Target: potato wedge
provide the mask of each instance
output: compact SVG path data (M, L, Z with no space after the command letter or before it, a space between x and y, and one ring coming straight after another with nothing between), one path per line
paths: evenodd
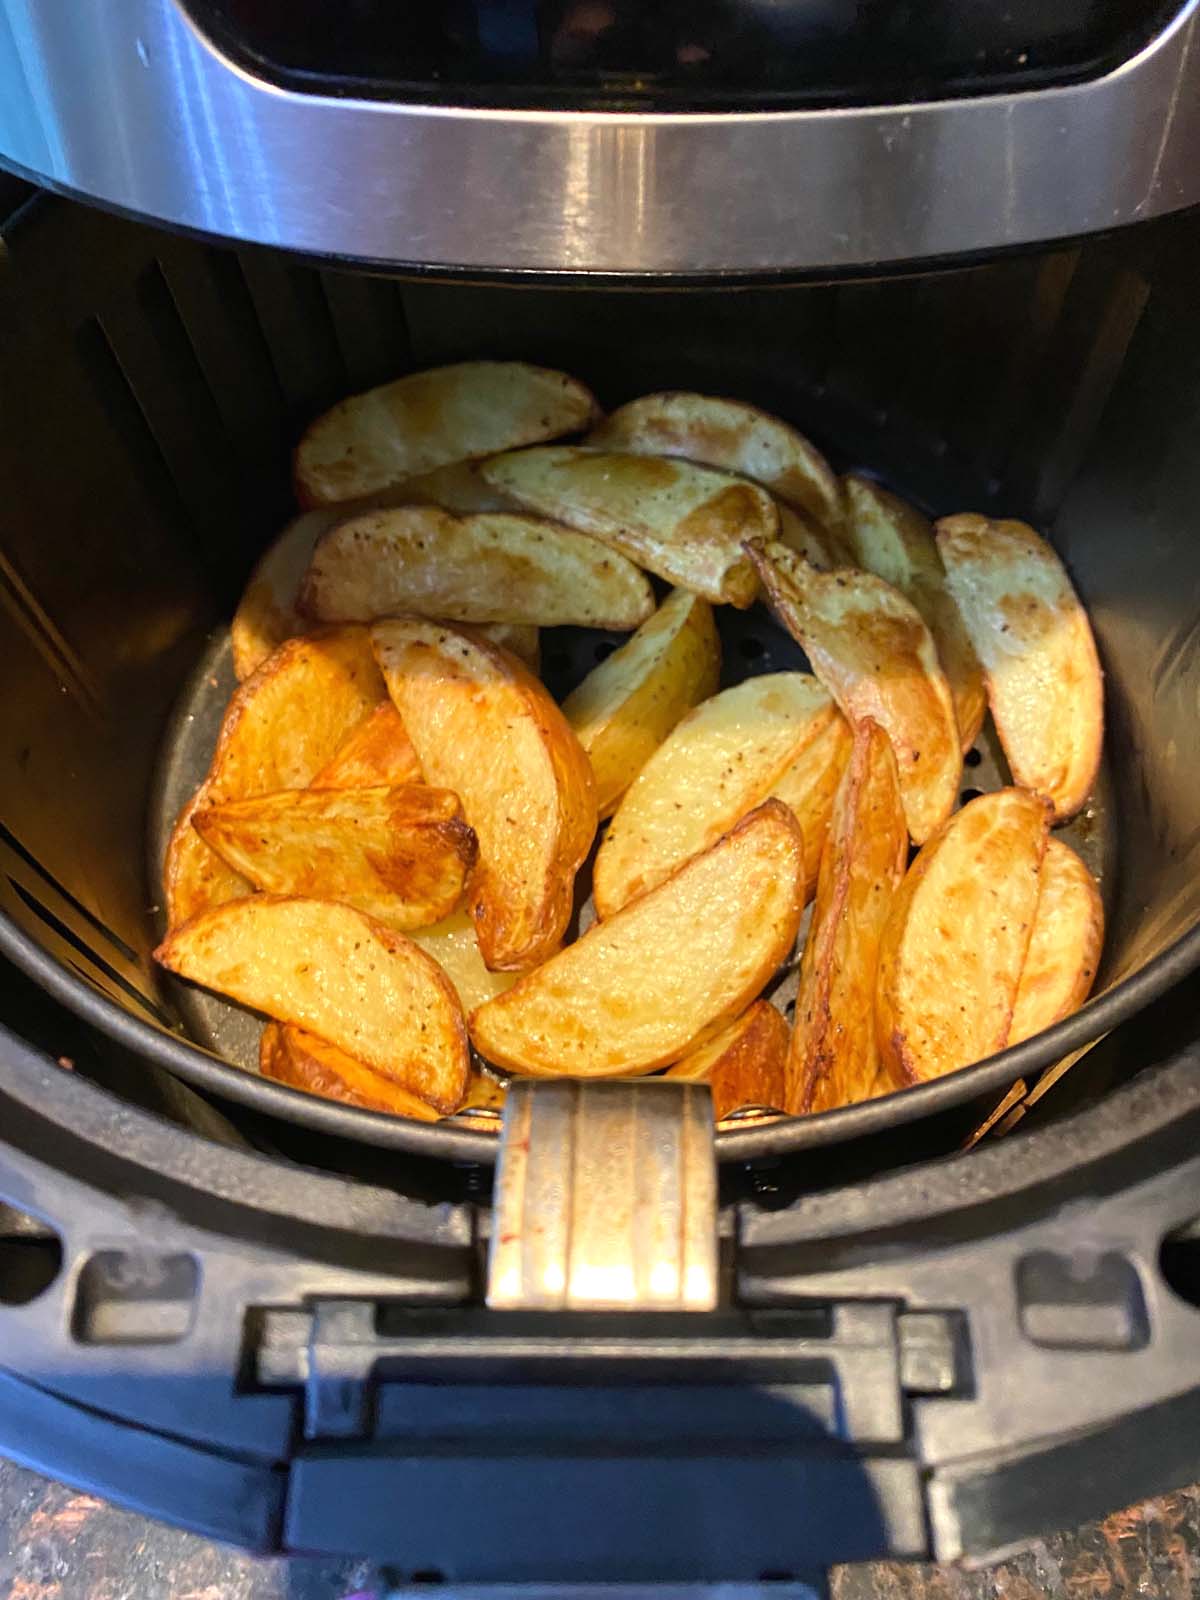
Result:
M426 1122L439 1121L440 1112L417 1096L315 1035L292 1025L269 1021L260 1038L259 1069L262 1076L320 1096L367 1109L399 1115Z
M181 977L222 993L246 1006L315 1034L447 1114L460 1105L468 1079L469 1049L461 1008L452 986L437 964L411 941L344 903L258 895L205 911L169 936L154 953L157 961Z
M787 671L751 678L703 702L681 720L643 767L620 804L596 856L593 873L593 894L598 917L609 918L625 905L664 881L687 860L703 851L770 794L777 781L837 715L830 697L811 674Z
M258 889L274 894L343 900L400 932L431 926L450 914L462 898L477 855L476 841L454 792L422 785L371 788L290 790L201 808L192 823L205 841Z
M831 824L822 856L813 918L802 956L794 1026L788 1061L785 1109L795 1114L819 1112L872 1097L879 1065L874 1026L874 999L881 936L894 895L904 875L909 844L894 753L886 733L868 717L856 727L851 753L837 792Z
M895 896L881 942L876 997L876 1024L880 1056L890 1088L934 1079L986 1058L1007 1043L1018 986L1037 910L1040 872L1050 821L1050 803L1030 791L1008 788L977 797L949 819L923 847Z
M665 1071L666 1077L710 1084L716 1122L742 1107L755 1106L782 1109L790 1031L782 1014L768 1002L759 999L726 1028Z
M516 509L510 500L484 480L477 461L459 461L420 476L405 480L398 488L393 504L433 505L458 515L512 511Z
M563 711L589 758L595 775L599 817L608 817L641 768L687 711L717 691L722 651L708 601L686 590L676 589L626 643L595 667L563 703Z
M1014 1045L1072 1014L1083 1004L1094 982L1103 943L1104 911L1098 885L1077 853L1058 838L1050 837L1041 866L1038 898L1031 936L1017 989L1007 1043Z
M594 398L583 385L563 373L518 362L467 362L416 373L340 402L309 425L295 452L294 475L298 498L305 507L340 503L370 494L440 468L580 431L598 415Z
M671 877L520 980L509 992L472 1012L470 1022L475 1048L493 1064L536 1076L620 1076L672 1063L720 1030L753 1000L793 947L802 908L803 854L799 828L788 808L767 800L710 849L684 865Z
M250 892L250 883L221 859L192 826L193 815L200 809L249 796L305 786L330 761L347 736L386 695L364 628L333 629L285 643L234 694L227 709L208 776L181 814L168 845L164 867L164 887L168 926L173 928L206 908Z
M258 562L241 597L231 625L231 641L235 674L243 682L286 640L309 631L311 624L299 615L298 604L301 586L317 540L340 520L338 510L311 511L293 520Z
M423 778L417 756L399 715L389 701L384 701L374 708L348 736L328 763L313 777L310 787L316 789L348 789L421 783Z
M436 507L411 506L369 513L337 524L318 540L300 595L300 612L323 621L370 622L403 612L472 623L499 622L533 625L576 625L611 630L633 629L653 613L654 596L646 576L631 562L594 539L553 522L523 515L491 514L457 517Z
M412 940L438 963L455 988L465 1013L507 991L517 980L517 974L510 972L493 972L488 969L479 948L474 921L465 909L459 909L439 924L411 933Z
M771 414L745 402L680 391L669 391L643 396L617 409L599 424L585 440L589 447L651 456L680 457L757 481L781 500L823 523L838 527L842 518L839 480L821 453L797 430Z
M486 965L499 970L525 970L557 949L572 911L574 876L590 848L596 825L594 783L589 762L562 713L539 682L513 657L468 629L410 619L378 623L371 635L389 692L416 749L427 781L459 794L466 817L478 837L479 859L468 900Z
M740 544L747 538L773 538L778 528L778 511L769 494L755 484L685 462L567 447L545 447L498 456L482 465L484 479L533 512L555 519L597 539L653 573L716 602L747 608L757 596L758 583Z
M485 638L516 656L536 676L540 669L540 629L532 625L508 623L485 623L477 625L477 631Z
M851 728L839 712L821 732L796 755L773 786L771 796L788 805L799 822L804 839L805 867L805 902L815 894L822 853L829 830L836 793L849 758L852 742Z
M953 696L962 752L970 749L980 732L987 705L982 669L948 585L931 524L911 505L873 482L851 475L843 479L846 511L845 533L857 563L904 593L921 614L930 629Z
M940 520L935 531L948 582L985 673L988 697L997 730L1015 782L1049 796L1058 822L1079 812L1094 786L1102 748L1104 719L1102 674L1090 623L1063 565L1048 543L1023 523L962 514Z
M922 843L951 812L960 788L962 755L952 697L929 630L917 609L897 590L872 574L850 570L821 574L779 543L764 547L748 547L779 618L807 652L815 672L852 724L869 715L885 728L894 746L910 836Z

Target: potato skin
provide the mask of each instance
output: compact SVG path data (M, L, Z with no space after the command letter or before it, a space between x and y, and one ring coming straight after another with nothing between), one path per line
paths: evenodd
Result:
M594 781L589 761L558 706L522 663L471 628L409 618L377 624L372 639L390 693L416 749L426 780L459 794L465 814L478 839L479 859L467 897L481 952L492 970L526 971L557 950L572 911L575 874L588 853L597 825Z
M1098 886L1080 857L1067 844L1051 835L1041 867L1038 902L1031 937L1016 994L1007 1044L1013 1045L1049 1027L1075 1012L1085 1002L1095 979L1104 938L1104 910Z
M476 1009L469 1020L474 1044L487 1061L531 1076L628 1076L672 1063L723 1028L750 1004L792 949L803 905L803 848L798 826L788 807L769 799L701 855L528 975L508 993Z
M1046 848L1051 811L1049 802L1029 791L1009 788L978 797L952 816L924 846L896 894L881 941L876 996L876 1026L881 1063L891 1088L924 1082L986 1058L1006 1045L1018 986L1036 913L1041 865Z
M819 1112L865 1100L875 1094L879 1063L873 1019L880 941L895 892L904 876L908 842L894 753L885 731L867 718L855 730L850 756L840 782L822 856L812 921L802 957L794 1027L788 1061L785 1109L796 1115Z
M416 1094L412 1094L319 1037L293 1025L268 1022L260 1038L259 1071L265 1077L322 1097L367 1109L429 1122L439 1120L439 1112Z
M781 1109L783 1105L790 1030L784 1017L769 1001L758 1000L716 1036L695 1049L665 1072L666 1077L710 1083L713 1102L714 1120L718 1122L740 1108L752 1106Z

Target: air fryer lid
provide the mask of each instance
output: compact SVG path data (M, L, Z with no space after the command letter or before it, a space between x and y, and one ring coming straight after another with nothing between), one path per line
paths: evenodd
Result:
M902 36L887 5L718 3L670 8L610 0L592 6L487 0L435 7L241 4L234 0L76 0L68 27L55 7L12 7L0 45L0 161L46 184L183 229L327 257L448 272L645 277L830 273L957 257L1095 232L1169 212L1200 199L1200 98L1194 91L1195 2L966 4L945 0L904 12Z

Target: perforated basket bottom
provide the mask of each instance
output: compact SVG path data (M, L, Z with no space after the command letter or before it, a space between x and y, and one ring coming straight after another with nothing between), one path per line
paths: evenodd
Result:
M149 869L153 883L160 884L162 863L176 816L207 773L225 707L236 686L228 632L223 630L212 639L177 704L165 736L150 817ZM745 612L722 606L715 610L723 655L721 686L726 688L756 674L809 668L803 651L760 604ZM178 1011L191 1038L244 1070L257 1071L261 1017L203 990L173 980ZM559 702L628 635L566 627L542 630L542 678ZM1110 785L1106 761L1092 803L1059 834L1079 852L1107 894L1114 883L1115 837L1111 826ZM1004 786L1011 780L989 719L964 768L962 799ZM811 914L806 910L795 955L767 988L766 996L791 1020L796 995L798 962ZM594 920L590 891L579 902L577 933ZM590 860L583 870L581 888L589 888Z

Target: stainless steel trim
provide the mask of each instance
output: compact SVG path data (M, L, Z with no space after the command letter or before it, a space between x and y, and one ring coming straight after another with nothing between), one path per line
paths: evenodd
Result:
M693 275L833 271L939 258L1084 234L1162 214L1200 200L1200 103L1195 0L1139 55L1099 80L1055 90L924 104L760 114L684 115L475 110L310 96L269 86L225 59L193 28L175 0L6 0L0 8L0 160L56 186L162 222L235 239L379 264L557 274Z
M595 1082L564 1080L514 1082L507 1095L497 1170L486 1300L493 1309L710 1311L717 1303L716 1171L711 1095L707 1085L667 1081Z

